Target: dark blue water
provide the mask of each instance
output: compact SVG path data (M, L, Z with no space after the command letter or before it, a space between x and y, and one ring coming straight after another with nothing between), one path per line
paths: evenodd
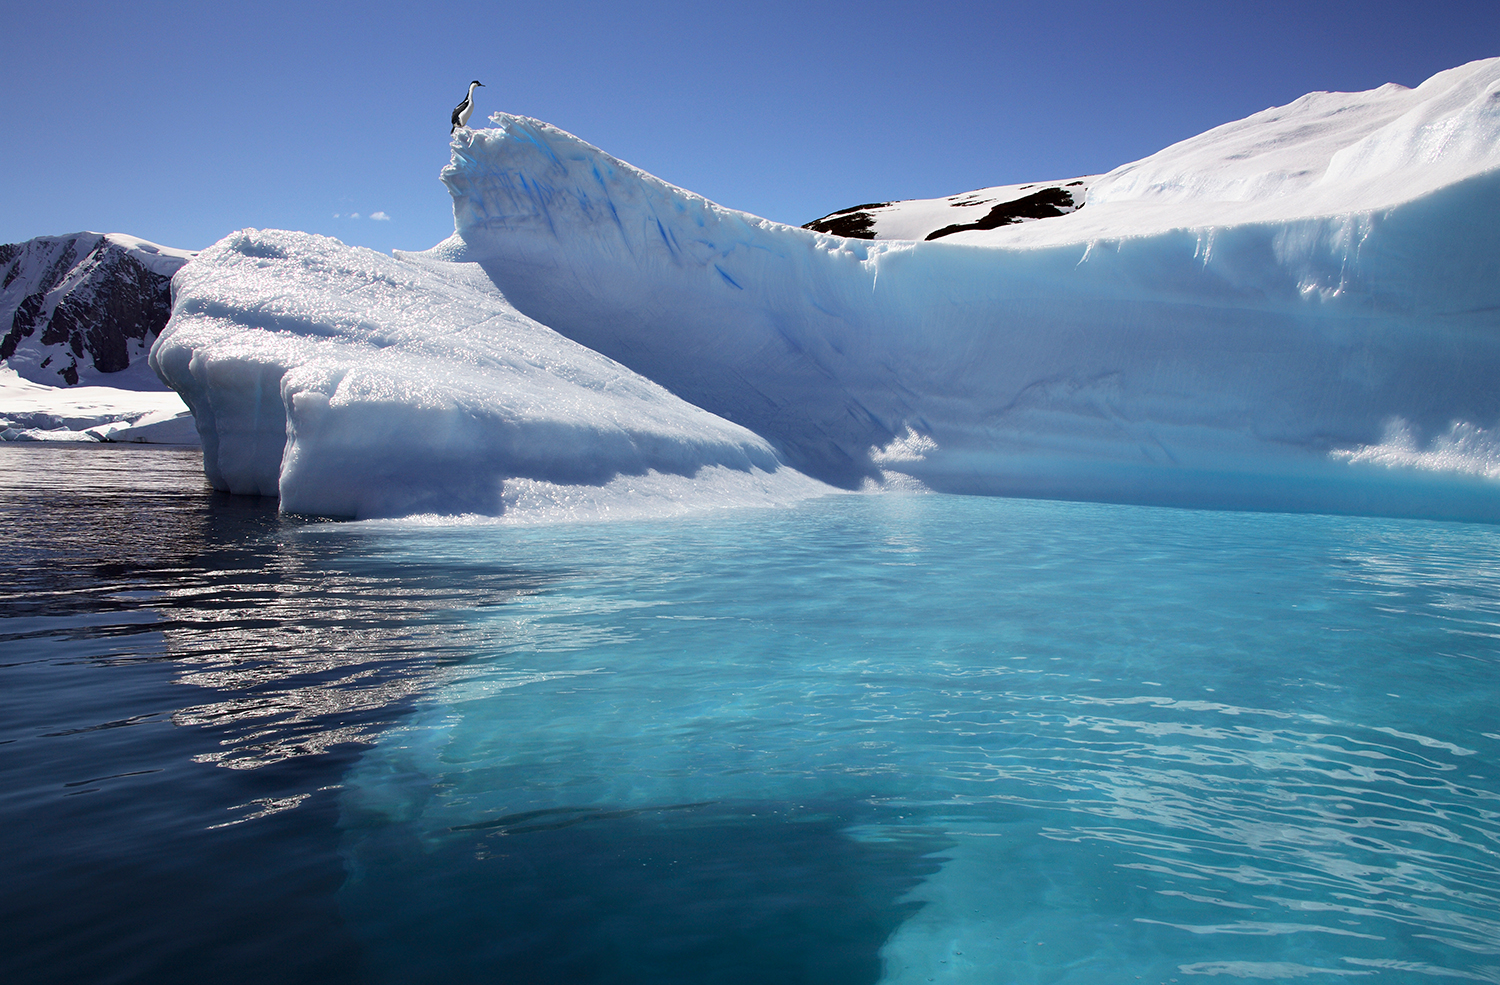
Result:
M782 511L734 511L669 522L539 527L311 523L205 490L194 454L132 449L0 447L5 563L0 586L0 980L11 981L977 982L1292 981L1500 981L1499 534L1493 527L1360 518L1222 513L957 497L837 497Z

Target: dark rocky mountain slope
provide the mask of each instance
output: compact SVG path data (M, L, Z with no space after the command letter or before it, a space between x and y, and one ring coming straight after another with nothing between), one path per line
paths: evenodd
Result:
M0 359L26 379L55 386L70 386L85 383L136 389L163 388L146 365L144 356L171 315L171 275L192 257L190 252L162 247L125 235L84 232L69 235L40 237L21 243L0 246Z

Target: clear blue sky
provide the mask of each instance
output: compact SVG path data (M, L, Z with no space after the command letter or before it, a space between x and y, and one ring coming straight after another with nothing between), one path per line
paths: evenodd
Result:
M428 248L452 232L451 205L436 175L448 159L448 117L472 77L483 81L473 125L499 109L545 119L654 174L730 206L796 225L861 202L952 194L978 187L1105 171L1199 132L1315 90L1361 90L1392 81L1413 87L1439 70L1500 53L1500 2L1411 2L1264 2L1056 3L770 0L738 4L572 0L320 3L10 2L0 16L0 243L84 229L130 233L171 246L198 249L243 226L305 229L384 250Z

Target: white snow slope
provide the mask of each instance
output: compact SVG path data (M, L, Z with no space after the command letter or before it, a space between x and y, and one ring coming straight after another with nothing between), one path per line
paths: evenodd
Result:
M278 495L283 511L360 518L424 513L504 515L521 520L652 514L711 504L768 504L827 492L827 488L784 466L768 443L744 429L690 405L649 381L515 312L475 265L397 259L309 234L245 229L204 250L175 276L173 316L149 355L151 366L190 406L204 447L205 473L214 487L236 493Z
M1096 179L1081 210L1057 217L919 242L853 240L789 227L723 208L644 173L543 122L496 113L496 129L458 130L443 178L454 198L456 235L426 256L477 261L518 309L700 406L768 438L793 466L848 489L903 473L939 490L1254 508L1307 509L1500 519L1500 387L1500 59L1444 71L1414 90L1389 85L1366 93L1317 93L1203 134Z
M94 441L166 444L197 444L199 439L187 407L175 392L164 390L133 390L103 386L58 387L35 383L21 377L14 369L0 364L0 441Z

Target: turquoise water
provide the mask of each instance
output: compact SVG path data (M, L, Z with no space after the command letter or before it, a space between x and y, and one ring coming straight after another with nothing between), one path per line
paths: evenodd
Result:
M556 584L473 619L474 659L450 670L403 726L384 736L347 778L345 848L355 874L342 893L400 979L405 956L442 954L457 970L509 959L507 884L557 869L605 894L634 880L635 857L590 862L587 880L557 860L652 826L668 853L676 829L732 845L740 839L846 839L852 868L866 846L901 874L870 887L877 897L905 878L905 912L880 947L881 981L1124 983L1204 974L1279 980L1318 975L1414 980L1457 973L1500 981L1500 787L1496 703L1500 541L1492 528L1335 517L1211 513L1048 502L921 496L836 498L793 509L629 526L401 533L413 558L497 557L558 572ZM595 925L568 930L604 956L587 969L541 960L561 980L588 972L599 979L708 980L722 969L694 953L640 953L639 936L664 929L595 913ZM700 892L700 877L658 860L648 898ZM778 919L778 889L740 873L744 891L768 897L739 920ZM467 940L449 932L449 920L480 910L505 914ZM409 895L417 855L443 860ZM898 861L903 843L936 871ZM439 925L408 939L418 912Z
M630 982L921 982L1500 981L1499 531L1489 526L1364 518L1228 513L944 496L839 496L777 511L728 511L668 522L538 527L308 523L209 492L181 461L162 469L151 494L117 492L124 472L149 486L148 454L25 461L67 479L67 490L9 499L11 571L0 613L0 826L28 860L12 867L0 922L15 981L110 979L76 973L104 954L125 963L113 980ZM154 536L98 541L99 516L150 516Z

